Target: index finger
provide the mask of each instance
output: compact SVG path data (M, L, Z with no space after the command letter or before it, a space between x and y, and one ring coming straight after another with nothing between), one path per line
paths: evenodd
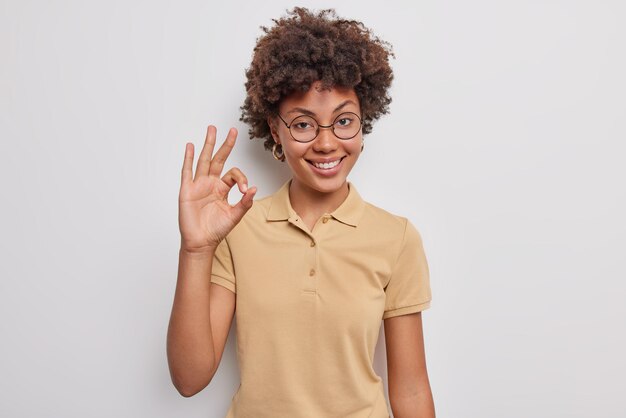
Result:
M237 135L237 131L235 128L231 128L224 142L216 153L210 163L209 171L209 175L213 175L220 176L225 162L234 146Z

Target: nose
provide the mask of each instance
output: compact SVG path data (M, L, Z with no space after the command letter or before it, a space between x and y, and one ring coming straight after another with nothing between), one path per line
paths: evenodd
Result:
M318 152L329 153L335 150L338 146L339 138L336 137L331 127L325 128L320 126L318 136L314 140L313 149Z

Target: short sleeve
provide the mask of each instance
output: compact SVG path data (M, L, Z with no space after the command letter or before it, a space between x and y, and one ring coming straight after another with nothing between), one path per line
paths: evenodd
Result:
M218 246L215 253L212 264L211 282L226 288L236 294L236 284L232 259L230 248L228 244L227 239L223 239Z
M420 234L410 221L406 219L405 231L397 260L392 269L390 281L385 288L386 298L383 319L422 311L430 307L431 295L429 270Z

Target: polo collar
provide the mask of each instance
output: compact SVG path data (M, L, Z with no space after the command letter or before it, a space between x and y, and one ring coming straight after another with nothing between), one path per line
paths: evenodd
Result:
M345 224L356 227L362 215L365 208L365 203L356 189L353 183L348 182L349 192L347 197L337 209L330 213L332 217ZM289 189L292 179L288 179L272 196L270 206L267 215L267 221L295 220L299 215L294 210L291 205L289 197Z

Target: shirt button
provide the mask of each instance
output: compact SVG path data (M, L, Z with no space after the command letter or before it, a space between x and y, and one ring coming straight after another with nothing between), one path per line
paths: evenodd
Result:
M329 219L328 217L324 217L322 221L323 223L327 223Z
M314 241L311 241L310 244L311 247L314 247L316 245Z
M315 274L315 270L313 269L311 269L309 273L310 276L314 276Z

